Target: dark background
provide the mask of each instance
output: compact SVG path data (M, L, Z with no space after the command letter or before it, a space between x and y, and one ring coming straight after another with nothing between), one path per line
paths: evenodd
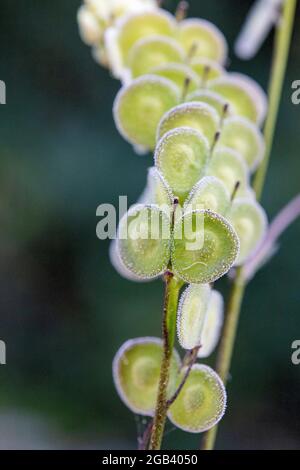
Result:
M76 19L79 0L0 0L0 78L7 84L7 105L0 107L0 338L7 343L7 366L0 366L0 448L134 447L139 419L135 419L120 401L114 389L111 374L111 361L118 347L129 337L160 335L162 285L160 281L140 285L121 279L111 266L108 257L108 243L96 239L96 207L103 202L117 204L119 195L128 195L130 204L134 202L145 184L147 167L152 165L151 157L137 156L115 129L111 112L113 99L120 85L92 60L89 49L80 41ZM300 447L300 367L291 364L291 342L300 337L299 245L300 226L299 221L283 235L280 252L257 277L247 290L232 367L228 409L220 430L218 448L271 449ZM291 82L300 78L300 13L298 9L295 29L272 158L263 199L264 205L270 218L299 191L300 107L291 104ZM204 17L216 23L226 35L230 44L231 69L250 74L266 88L272 49L271 35L255 59L245 64L234 57L232 45L250 5L251 0L192 0L190 16ZM170 424L164 446L170 448L197 448L200 437L173 430ZM228 291L229 282L225 278L219 284L224 293ZM174 12L176 2L166 1L167 7Z

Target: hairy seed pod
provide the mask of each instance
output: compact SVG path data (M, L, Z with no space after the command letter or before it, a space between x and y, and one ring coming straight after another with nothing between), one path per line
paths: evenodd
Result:
M185 127L180 128L176 128L166 133L161 139L156 147L155 158L155 163L169 184L175 196L179 197L182 203L187 195L198 180L203 176L209 154L209 145L207 139L199 132L191 128Z
M246 162L251 172L253 172L261 161L263 157L265 149L265 145L263 136L261 132L252 122L245 118L237 117L230 117L224 121L224 122L219 142L219 144L233 149L239 152Z
M114 104L113 111L115 123L120 133L126 140L135 145L143 147L147 149L154 149L156 140L156 133L158 124L165 113L179 102L179 89L174 83L167 79L153 75L145 75L134 80L127 86L123 86L117 95Z
M178 62L183 62L184 58L184 51L177 41L175 39L168 37L155 35L143 38L136 42L129 52L128 63L133 78L149 73L153 68L163 64Z
M150 279L144 279L137 276L130 271L124 264L120 256L116 240L112 240L109 247L109 253L110 261L112 265L120 276L130 281L137 282L145 282L149 280L150 282Z
M188 283L203 284L214 282L228 272L236 260L239 250L239 239L233 227L223 216L208 210L203 210L184 213L182 217L178 219L174 227L174 231L172 243L172 265L174 273L179 277Z
M198 433L206 431L211 428L219 422L225 413L227 398L225 388L222 381L215 371L206 365L195 364L192 368L187 380L175 401L171 406L168 412L168 417L173 424L184 431L192 433ZM186 369L182 369L182 376L184 375ZM179 384L183 377L177 379Z
M223 97L229 103L232 114L248 118L250 120L255 123L258 123L259 117L257 107L255 101L255 96L251 92L249 87L245 86L244 82L241 81L236 78L226 75L211 81L208 85L209 89L217 93Z
M249 183L249 173L247 165L244 160L238 152L228 147L218 146L208 164L207 169L207 175L214 176L222 181L230 194L232 194L238 181L239 183L238 195L241 190L248 187Z
M200 82L198 77L196 73L188 66L184 64L178 63L170 63L153 68L150 73L164 77L172 81L178 86L182 93L186 90L188 92L195 90L200 87Z
M156 167L152 167L148 169L147 185L148 197L148 203L154 204L158 205L161 209L166 211L170 216L174 198L172 191L169 185L163 176L160 172Z
M213 142L218 129L219 117L215 109L205 103L195 102L188 103L184 103L174 107L167 112L162 118L159 124L157 134L157 139L161 138L167 131L180 127L188 127L200 131L208 140L211 146Z
M161 210L157 205L135 205L130 208L127 214L124 215L119 224L117 243L119 253L123 263L133 274L141 278L147 279L153 278L163 273L167 268L170 257L170 219L166 212Z
M199 58L192 58L190 65L191 67L200 79L201 83L206 83L211 80L213 80L226 73L224 69L219 63L212 60L198 57Z
M216 347L220 338L223 323L224 315L224 301L222 296L217 290L212 290L209 300L206 314L202 331L201 340L201 347L198 353L198 357L203 358L210 356Z
M235 264L236 266L244 264L253 253L261 242L266 233L267 227L267 217L265 212L261 205L257 201L242 198L238 198L233 201L231 208L226 215L234 227L238 235L240 242L240 252Z
M227 43L225 37L217 27L208 21L202 19L190 18L183 21L179 24L179 31L178 38L188 54L194 49L193 54L194 57L207 58L222 64L224 63L227 57Z
M113 361L113 376L116 389L121 399L129 409L135 413L148 416L153 416L155 409L163 349L161 339L150 337L145 337L126 341L118 351ZM180 359L178 353L174 350L171 361L170 374L168 389L168 396L171 396L175 391L177 379L180 367Z
M210 210L219 214L223 215L227 211L230 204L230 195L225 186L219 179L212 176L205 176L195 185L185 203L184 208L184 212L189 212L195 210Z
M200 346L204 323L211 292L211 290L208 284L199 285L191 284L185 290L181 296L178 309L177 320L177 334L179 343L183 349L190 350L197 346Z
M227 104L226 100L216 93L213 92L209 90L197 90L187 95L189 96L186 97L186 101L197 101L208 104L216 110L220 117L224 116L224 111L225 107Z

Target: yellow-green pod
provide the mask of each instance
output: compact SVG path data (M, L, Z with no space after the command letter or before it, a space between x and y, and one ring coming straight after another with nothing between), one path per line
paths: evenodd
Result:
M209 300L208 304L201 337L201 347L198 353L198 357L205 358L211 355L216 347L219 341L223 324L224 316L224 301L222 296L217 290L212 290Z
M177 320L177 334L179 343L183 349L190 350L197 346L200 346L204 323L211 293L211 290L208 284L199 285L191 284L184 291L181 296L178 309Z
M155 163L158 168L169 184L175 196L179 197L180 201L183 202L190 191L197 181L203 176L209 154L209 145L207 140L199 131L186 127L176 128L166 133L161 139L156 147L155 156Z
M175 39L165 36L156 35L143 38L136 42L130 51L128 59L128 65L131 71L131 74L133 78L149 73L153 68L163 64L178 62L183 62L184 58L184 51L180 45Z
M227 104L226 100L216 93L213 92L209 90L197 90L189 94L186 98L186 101L197 101L205 103L211 106L216 110L220 117L220 118L224 115L224 111L225 107Z
M267 217L265 211L259 203L254 200L240 198L236 198L233 202L231 207L227 214L228 219L234 227L238 235L240 242L240 253L236 260L235 265L239 266L245 263L249 257L253 254L262 240L266 233L267 227Z
M126 341L118 351L113 361L113 376L116 389L121 399L129 409L135 413L148 416L153 416L155 409L163 350L161 339L152 337L145 337ZM168 396L171 397L175 391L180 367L180 359L176 351L174 350L171 361L168 391Z
M224 63L227 57L227 51L228 49L226 40L224 36L216 26L210 22L202 19L194 18L189 18L179 23L179 28L178 38L188 54L190 53L194 47L193 56L194 57L208 58L222 64Z
M114 119L117 127L120 133L126 140L134 145L143 147L146 149L154 149L156 140L156 133L158 124L165 113L179 102L179 89L175 84L166 78L153 75L145 75L134 80L128 85L121 88L115 100L113 109Z
M229 207L230 203L230 195L224 184L219 179L212 176L205 176L195 185L185 203L184 208L184 212L189 212L195 210L210 210L221 215L225 214Z
M170 257L170 218L167 213L155 205L146 205L138 204L131 207L121 220L119 226L117 240L118 251L125 267L135 275L143 279L150 279L164 273L167 268Z
M117 242L116 240L112 240L109 247L109 255L110 261L112 265L119 275L125 279L135 282L143 282L150 281L150 279L140 278L142 277L137 276L126 267L121 258L118 249Z
M170 80L176 84L182 92L187 88L187 92L190 92L200 87L200 82L198 77L196 73L188 66L184 64L178 63L170 63L153 68L150 73L164 77ZM188 85L186 84L188 79Z
M182 217L175 222L172 244L172 267L175 274L180 278L188 283L203 284L214 282L228 272L236 260L239 250L239 239L233 227L223 216L208 210L203 210L184 213Z
M218 78L225 73L224 69L219 63L209 59L197 57L192 59L190 63L191 67L198 76L202 84L206 84L209 81Z
M192 433L200 433L208 430L217 424L221 419L225 413L227 398L225 387L222 381L215 371L206 365L195 364L192 368L187 380L175 401L171 406L168 412L168 417L173 424L184 431ZM185 372L183 368L181 376L178 380L178 386Z
M239 117L229 117L224 122L222 129L221 135L219 140L219 144L233 149L239 152L244 159L248 166L250 171L253 172L262 160L265 150L265 145L263 136L260 130L252 122L245 118Z
M169 185L166 180L160 172L156 167L152 167L148 169L147 186L147 190L148 196L147 203L154 204L158 205L159 207L170 215L173 205L174 197L171 189Z
M249 183L249 173L247 165L244 160L238 152L228 147L218 146L216 150L213 153L212 157L209 162L207 168L207 175L210 175L220 179L224 184L231 195L238 181L240 185L238 193L245 188L247 188Z
M159 124L157 134L157 139L159 139L169 131L179 127L189 127L201 132L207 139L210 145L214 142L215 136L218 129L219 121L219 117L215 109L205 103L195 102L191 102L187 103L184 103L170 109L162 118Z

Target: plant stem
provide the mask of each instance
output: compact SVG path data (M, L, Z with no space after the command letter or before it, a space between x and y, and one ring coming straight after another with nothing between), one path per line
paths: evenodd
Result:
M258 200L261 198L270 158L271 151L273 142L281 95L286 68L293 26L295 10L297 0L285 0L283 7L282 16L277 25L275 39L274 52L271 70L269 88L269 110L265 125L264 133L266 144L266 149L264 158L256 174L253 185ZM243 268L239 268L236 273L236 276L230 293L223 334L218 353L216 370L224 381L226 383L228 377L241 307L247 282L243 274ZM202 443L202 450L211 450L214 448L218 427L216 426L205 434Z
M169 380L169 373L175 337L176 327L177 306L179 293L182 283L176 279L172 273L169 270L165 275L165 293L163 319L162 331L163 337L163 355L161 367L156 409L151 433L149 450L159 450L161 446L166 419L168 405L167 388Z

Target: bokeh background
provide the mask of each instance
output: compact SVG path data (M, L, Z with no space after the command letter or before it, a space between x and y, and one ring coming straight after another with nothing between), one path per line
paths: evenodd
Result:
M117 204L119 195L128 195L130 203L135 202L145 183L147 167L152 165L151 156L137 156L115 129L111 112L113 99L120 85L92 60L89 49L79 39L76 18L79 0L0 0L0 78L7 83L7 105L0 107L0 338L7 343L7 365L0 368L0 448L135 448L140 419L132 415L119 400L112 383L111 364L114 353L126 339L146 335L160 335L161 310L163 287L160 281L139 285L120 278L111 266L108 257L108 242L96 239L96 207L103 202ZM300 449L300 367L291 364L291 342L300 337L299 243L300 225L299 220L283 236L279 253L257 276L247 290L231 372L228 412L221 425L217 447L224 449ZM263 198L263 202L270 218L299 191L300 163L300 107L291 104L291 81L300 78L300 12L299 7L270 169ZM239 70L254 77L266 88L272 49L272 35L252 62L240 62L234 55L232 47L252 0L191 0L190 16L204 17L216 23L227 36L230 46L231 70ZM169 424L164 446L168 448L198 448L200 437L175 430ZM229 283L226 279L218 284L224 293L228 292ZM173 11L177 2L166 0L166 7Z

